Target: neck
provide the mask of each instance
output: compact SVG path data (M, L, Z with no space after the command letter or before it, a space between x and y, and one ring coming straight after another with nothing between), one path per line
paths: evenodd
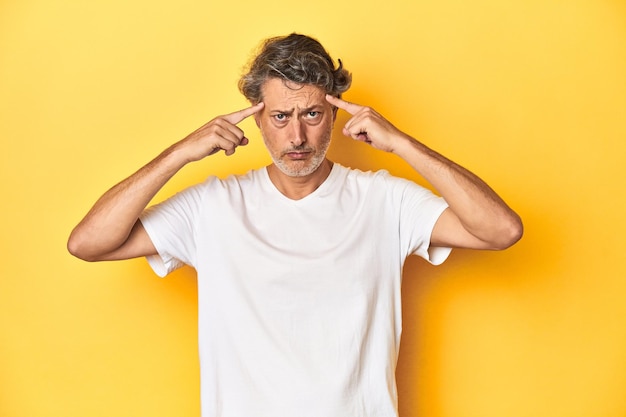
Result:
M307 196L316 190L326 179L330 173L333 165L332 161L325 159L317 170L307 176L299 177L289 176L284 173L273 164L267 167L267 171L270 179L276 188L285 196L293 200L299 200Z

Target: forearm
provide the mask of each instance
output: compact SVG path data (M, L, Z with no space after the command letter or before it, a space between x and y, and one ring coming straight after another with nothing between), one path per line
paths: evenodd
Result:
M495 191L476 175L412 138L405 135L393 151L407 162L436 189L439 194L445 199L453 213L466 231L477 239L484 242L484 248L501 249L508 247L521 237L522 225L519 217L498 195Z
M141 214L154 196L167 182L186 163L174 146L167 149L156 158L132 175L113 187L100 197L84 218L73 230L68 241L68 250L77 257L88 260L97 260L118 249L127 241Z
M436 189L449 205L449 210L445 210L436 223L431 236L431 244L443 246L483 249L503 249L513 244L521 237L522 225L520 219L488 185L474 174L444 157L398 129L382 116L371 108L348 102L328 95L326 99L333 105L346 111L352 115L343 128L344 135L369 144L377 149L396 154L406 161Z
M77 257L87 260L99 260L122 259L154 253L154 246L138 221L140 215L150 201L169 179L187 163L200 160L221 150L227 155L232 155L238 146L246 145L248 141L243 131L235 125L263 109L264 103L259 103L248 108L215 118L170 147L148 164L128 178L107 191L96 203L86 216L76 227L71 234L68 243L68 250Z

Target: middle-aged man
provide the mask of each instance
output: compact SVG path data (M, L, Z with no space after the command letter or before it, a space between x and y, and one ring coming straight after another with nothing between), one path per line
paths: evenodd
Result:
M202 417L397 417L395 372L401 332L400 286L404 260L413 253L436 265L444 261L452 248L505 249L523 235L520 218L479 178L395 127L373 109L341 100L341 96L350 86L351 78L340 62L338 67L319 42L307 36L295 34L266 40L240 82L240 89L253 106L216 118L173 145L141 169L105 193L73 231L67 246L73 255L89 261L126 259L145 256L161 277L186 263L196 269L198 282ZM229 156L249 141L237 124L253 115L273 162L270 166L222 179L211 176L204 182L187 188L159 205L145 209L153 197L180 168L222 150ZM441 197L410 181L379 172L364 172L344 167L325 158L338 108L352 115L341 131L344 135L401 157L435 188Z

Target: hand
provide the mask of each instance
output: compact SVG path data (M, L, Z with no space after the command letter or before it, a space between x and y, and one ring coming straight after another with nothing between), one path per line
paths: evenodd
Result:
M381 115L371 108L348 102L330 95L326 95L326 99L331 105L344 110L353 116L348 120L343 129L343 134L348 137L367 143L377 149L393 153L398 139L406 136Z
M197 161L207 156L212 155L223 149L226 155L232 155L238 146L244 146L248 144L248 138L244 137L244 132L236 125L248 117L260 111L264 107L264 103L261 102L253 106L226 115L218 116L189 135L177 144L180 150L181 146L188 162Z

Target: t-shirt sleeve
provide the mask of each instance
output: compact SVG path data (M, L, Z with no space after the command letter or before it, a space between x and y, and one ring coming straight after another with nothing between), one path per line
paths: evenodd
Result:
M400 225L401 242L407 256L414 254L420 256L433 265L439 265L447 259L451 252L451 248L430 246L430 242L434 225L448 205L446 201L429 190L413 182L401 179L397 185L399 194L401 200Z
M201 196L200 186L195 186L185 190L162 202L145 210L139 218L157 251L157 255L150 256L146 258L151 267L158 276L163 277L186 264L194 266L195 262L196 244L194 224L199 212Z

